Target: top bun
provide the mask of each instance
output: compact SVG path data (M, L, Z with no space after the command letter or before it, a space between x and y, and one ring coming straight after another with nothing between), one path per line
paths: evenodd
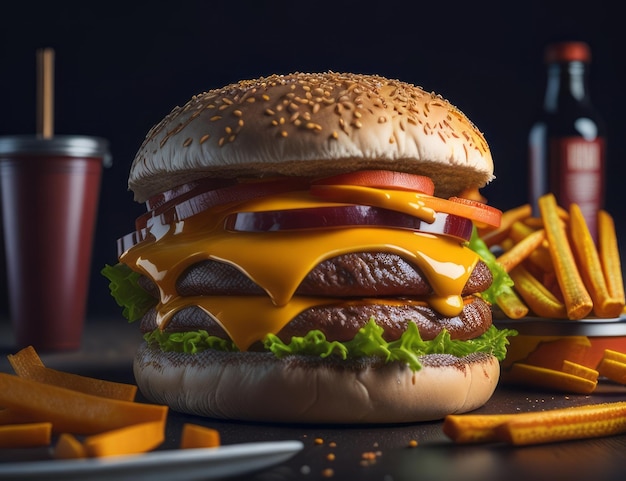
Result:
M442 97L410 84L378 76L328 72L278 75L243 81L195 96L182 107L177 107L149 132L132 164L128 184L139 202L186 182L205 177L323 176L364 169L385 169L430 176L435 183L435 194L444 198L456 195L463 190L482 187L493 179L493 162L489 148L482 134L464 114Z

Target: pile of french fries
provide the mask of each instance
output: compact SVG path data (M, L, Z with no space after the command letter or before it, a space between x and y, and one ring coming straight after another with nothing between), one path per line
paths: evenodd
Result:
M514 282L513 290L497 299L498 308L509 318L519 319L528 315L551 319L567 319L575 321L589 317L602 318L616 318L624 314L625 299L619 250L613 218L603 209L597 213L597 239L594 240L578 205L572 204L567 210L558 205L553 194L546 194L538 200L540 217L533 217L530 204L517 207L503 213L501 227L479 230L479 235L491 250L501 252L496 259ZM578 336L562 341L544 341L523 359L517 359L512 364L504 363L502 375L502 382L570 393L589 394L596 389L599 375L626 386L626 356L607 349L597 365L584 364L584 352L587 347L582 345ZM589 346L589 339L583 338Z
M159 447L164 442L168 406L135 402L137 387L131 384L119 383L83 376L47 368L31 346L7 357L16 375L0 372L0 448L20 448L52 446L55 459L85 458L144 453ZM216 447L220 445L219 431L189 423L182 426L180 448Z
M615 318L624 313L625 299L619 250L613 218L604 209L597 213L597 243L593 238L578 205L573 203L567 210L558 205L553 194L549 193L539 199L540 217L533 217L530 204L504 211L500 228L479 229L478 234L490 249L499 248L503 252L496 258L515 283L513 292L497 299L498 306L508 318L519 319L530 314L545 318L579 320L591 316L599 318Z

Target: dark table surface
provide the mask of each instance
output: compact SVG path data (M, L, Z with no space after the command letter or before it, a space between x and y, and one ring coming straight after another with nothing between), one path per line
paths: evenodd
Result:
M625 480L626 476L626 434L608 437L523 447L514 447L498 444L474 445L455 445L443 434L441 421L400 425L368 426L284 425L217 421L169 411L165 443L158 449L175 449L178 445L182 423L189 422L205 425L219 430L223 445L248 442L298 440L303 442L305 448L286 462L243 476L228 479L266 480L319 479L396 481L405 480L551 480ZM121 382L133 382L132 359L140 338L137 327L119 319L92 319L87 322L81 349L75 352L57 353L39 353L47 367ZM592 395L575 395L552 392L534 392L509 388L500 385L486 405L475 412L484 413L512 413L543 410L585 404L626 400L626 387L603 382ZM13 373L5 355L15 352L9 322L0 320L0 371ZM49 450L41 449L0 450L0 474L3 463L49 457Z

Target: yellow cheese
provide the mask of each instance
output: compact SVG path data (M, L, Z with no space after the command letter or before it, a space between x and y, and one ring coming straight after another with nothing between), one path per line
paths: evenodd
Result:
M446 316L457 316L463 308L461 293L478 259L477 255L457 239L404 229L373 226L266 232L235 232L224 229L225 219L234 212L328 206L329 202L321 202L304 191L240 204L230 205L204 211L175 224L163 226L157 224L149 227L150 235L121 255L120 261L154 281L160 290L160 302L157 308L157 322L162 330L176 311L187 306L198 306L211 315L223 327L240 349L245 350L254 342L263 339L267 333L276 333L300 312L317 305L342 305L346 300L338 299L294 296L296 289L309 272L322 261L343 254L354 252L384 252L395 253L417 266L428 280L435 294L422 300ZM264 289L268 296L220 296L182 297L177 294L175 285L178 278L190 265L208 259L221 261L232 265Z

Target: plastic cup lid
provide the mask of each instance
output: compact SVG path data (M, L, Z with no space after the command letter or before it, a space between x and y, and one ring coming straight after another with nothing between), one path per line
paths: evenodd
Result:
M71 135L60 135L49 138L44 138L33 135L15 135L13 136L0 136L0 156L12 155L17 153L21 154L44 155L62 155L74 157L97 157L102 158L103 166L110 167L112 163L112 157L109 148L109 141L103 138L87 136Z

